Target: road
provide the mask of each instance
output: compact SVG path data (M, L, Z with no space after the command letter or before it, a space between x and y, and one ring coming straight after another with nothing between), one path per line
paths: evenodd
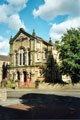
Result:
M42 96L40 95L51 96L49 95L54 96L68 97L79 98L80 98L80 90L63 90L65 91L61 90L54 90L56 91L49 89L50 90L42 89L18 89L12 90L14 89L11 89L7 90L7 98L8 98L6 102L0 102L0 105L5 106L15 104L20 104L24 98L25 99L27 100L27 96L31 96L32 94L32 98L33 100L33 96L35 95L38 96L36 95ZM36 100L36 97L35 98Z
M1 106L0 111L0 118L1 120L18 119L22 120L27 119L80 119L80 91L78 90L58 90L54 91L49 89L49 90L42 89L44 90L36 89L38 90L34 89L22 90L17 89L15 90L8 90L8 100L6 102L2 103L0 103ZM3 117L4 119L1 118Z

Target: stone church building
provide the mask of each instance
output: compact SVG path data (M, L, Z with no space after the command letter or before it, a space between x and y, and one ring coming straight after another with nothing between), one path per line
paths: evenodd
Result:
M20 29L16 35L12 38L11 36L10 41L10 65L8 71L8 77L10 80L14 80L14 81L18 80L21 85L25 85L23 84L30 82L35 82L37 80L42 80L44 79L41 73L42 73L42 71L41 67L44 63L45 65L47 61L47 57L49 53L50 52L51 52L53 48L53 46L50 42L43 39L37 36L36 35L34 29L32 35L28 33L22 28L20 28Z

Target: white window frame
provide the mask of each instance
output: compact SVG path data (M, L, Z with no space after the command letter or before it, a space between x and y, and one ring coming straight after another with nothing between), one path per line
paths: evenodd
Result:
M19 54L19 66L20 66L26 65L24 64L23 63L23 54L26 52L22 49L20 49ZM20 64L20 53L21 55L21 65Z

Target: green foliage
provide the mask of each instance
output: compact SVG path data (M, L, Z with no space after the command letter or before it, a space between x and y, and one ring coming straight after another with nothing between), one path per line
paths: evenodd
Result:
M61 65L61 72L64 74L66 74L70 76L72 80L72 83L75 83L79 81L80 79L80 29L70 28L72 29L67 30L67 33L62 36L62 38L61 43L58 45L58 49L60 54L60 58L62 62Z
M54 59L52 53L50 53L47 59L47 63L45 69L44 67L44 72L45 82L52 83L60 83L61 81L61 76L59 71L59 67L55 60Z
M1 83L1 86L4 87L6 86L6 82L4 78Z
M16 85L14 81L13 80L9 80L8 83L7 85L6 83L6 88L11 88L16 87Z

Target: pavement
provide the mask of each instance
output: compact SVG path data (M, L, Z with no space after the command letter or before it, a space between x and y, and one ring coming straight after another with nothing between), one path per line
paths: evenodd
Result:
M0 106L7 106L17 104L21 104L21 101L23 100L19 99L7 99L6 101L2 102L0 102Z

